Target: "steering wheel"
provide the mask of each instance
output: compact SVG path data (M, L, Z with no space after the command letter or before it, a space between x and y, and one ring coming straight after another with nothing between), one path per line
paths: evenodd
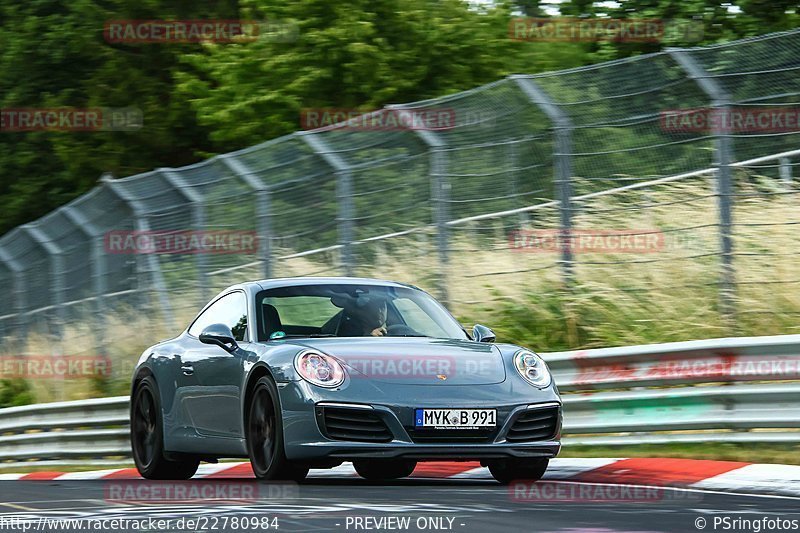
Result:
M387 335L396 336L423 336L420 334L412 328L404 324L394 324L387 327Z

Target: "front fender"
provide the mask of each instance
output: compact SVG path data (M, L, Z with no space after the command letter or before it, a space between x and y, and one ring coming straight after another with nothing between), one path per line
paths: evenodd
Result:
M294 367L294 360L296 356L304 347L289 342L279 342L281 343L254 344L249 347L250 353L245 365L246 382L249 382L249 377L260 367L265 367L276 382L281 383L301 380Z
M249 346L247 359L244 364L241 401L241 411L245 418L243 422L247 423L246 419L251 391L256 381L265 375L270 376L281 390L283 385L301 380L294 367L295 356L304 348L288 342L255 343Z

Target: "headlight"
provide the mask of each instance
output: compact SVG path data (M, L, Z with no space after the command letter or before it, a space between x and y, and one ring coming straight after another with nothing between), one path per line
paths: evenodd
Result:
M342 384L345 377L345 373L343 368L339 362L333 357L311 350L306 350L298 354L295 359L295 368L302 378L311 383L320 387L333 388Z
M539 356L528 350L520 350L514 354L514 365L521 376L533 385L540 388L547 387L551 382L551 375L544 361Z

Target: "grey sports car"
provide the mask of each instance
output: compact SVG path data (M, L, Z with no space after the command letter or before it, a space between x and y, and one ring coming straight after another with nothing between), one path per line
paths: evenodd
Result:
M469 335L443 306L422 290L406 284L361 278L291 278L242 283L224 290L210 302L178 337L152 346L143 353L134 372L131 403L131 441L136 466L143 477L153 479L187 479L195 473L200 461L216 462L221 457L249 457L255 476L262 479L302 480L311 468L330 468L351 460L360 476L372 480L401 478L410 475L419 461L452 460L479 460L499 482L539 479L560 448L561 399L545 362L532 351L515 345L496 343L491 329L477 324Z

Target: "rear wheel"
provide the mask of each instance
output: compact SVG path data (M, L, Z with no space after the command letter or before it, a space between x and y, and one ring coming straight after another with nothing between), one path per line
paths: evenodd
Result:
M163 442L163 429L159 399L157 387L153 378L147 375L137 386L134 392L131 405L131 440L133 457L137 470L143 478L160 480L175 479L190 479L195 473L199 465L199 460L184 460L178 461L168 460L164 457Z
M549 463L549 459L545 458L539 459L518 459L504 460L490 463L488 466L490 472L495 479L501 483L507 484L515 480L526 481L537 481L541 479L545 472Z
M397 479L409 476L416 467L416 462L407 460L360 460L353 463L356 472L362 477L369 480L382 480Z
M282 422L277 389L273 381L268 377L262 377L257 381L252 394L248 413L247 428L247 447L253 471L257 478L267 480L290 480L299 481L305 478L309 468L294 464L286 459L284 446Z

